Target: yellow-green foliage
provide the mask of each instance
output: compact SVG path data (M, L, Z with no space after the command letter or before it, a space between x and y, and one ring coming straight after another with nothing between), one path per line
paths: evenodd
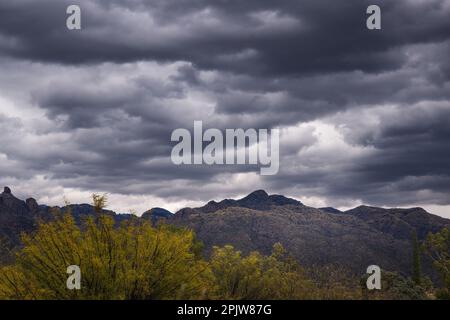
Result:
M126 222L119 226L114 226L114 220L108 216L90 217L80 228L69 213L57 217L50 223L41 223L35 235L23 235L23 247L16 256L15 264L0 269L0 298L5 299L200 299L298 299L317 298L317 290L314 284L307 279L302 268L285 254L284 249L280 244L276 244L270 256L264 256L256 251L244 257L232 247L214 248L210 263L202 259L199 251L201 247L191 231L170 226L152 227L150 223L141 221ZM70 290L66 288L67 275L66 270L69 265L78 265L81 270L81 290Z
M300 266L291 259L285 256L284 248L279 244L275 244L271 256L264 256L257 252L253 252L246 257L242 257L241 252L236 250L231 246L226 246L222 248L214 247L211 263L211 267L215 278L217 295L224 299L307 299L316 297L316 289L312 282L305 277L304 272Z
M163 226L157 229L153 228L148 222L136 223L125 223L116 228L111 217L103 216L88 219L81 230L76 224L71 215L67 214L52 222L40 225L36 234L23 236L24 247L17 256L15 265L2 268L0 272L0 298L19 299L163 299L186 298L203 298L207 288L209 273L207 264L195 256L193 250L195 246L193 232L185 230L174 231ZM81 290L68 290L66 286L67 275L66 270L69 265L79 265L81 270Z
M96 213L101 213L104 208L106 207L107 201L108 199L107 194L101 195L95 193L92 195L92 199L93 203L92 204Z

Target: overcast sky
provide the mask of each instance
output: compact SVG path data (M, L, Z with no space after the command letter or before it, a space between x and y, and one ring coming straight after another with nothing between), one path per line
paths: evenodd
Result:
M109 193L111 209L122 212L133 209L140 213L154 206L161 206L172 210L230 197L239 197L257 189L294 197L309 205L348 208L361 204L391 207L422 206L434 213L450 217L450 0L313 0L106 0L1 0L0 8L0 184L9 186L18 197L35 197L40 203L61 204L64 194L71 202L88 202L91 192ZM213 128L281 128L279 175L262 177L257 168L243 166L176 166L169 160L173 144L169 138L175 128L193 128L193 120L202 120L205 126ZM382 10L382 30L372 32L366 28L366 10L369 4L378 4ZM77 3L82 9L82 30L70 31L66 28L66 7Z

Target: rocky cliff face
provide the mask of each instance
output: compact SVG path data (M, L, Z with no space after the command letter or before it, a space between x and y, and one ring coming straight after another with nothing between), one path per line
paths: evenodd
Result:
M21 232L28 232L34 230L36 221L34 213L35 207L32 199L28 199L26 202L18 199L12 193L10 188L5 187L3 192L0 195L0 238L2 242L8 246L18 243L20 239Z

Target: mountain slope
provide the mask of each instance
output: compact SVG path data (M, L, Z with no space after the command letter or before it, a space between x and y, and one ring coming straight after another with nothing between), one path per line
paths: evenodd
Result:
M210 248L214 245L232 244L237 248L245 252L256 250L268 254L274 243L279 242L301 263L307 266L333 264L338 264L358 273L364 273L368 265L375 264L380 265L389 270L401 270L407 272L410 265L410 256L409 241L396 239L373 228L362 220L350 215L341 215L329 214L313 208L287 205L274 208L270 211L263 211L244 208L232 207L204 214L195 210L183 215L176 215L172 223L194 229L197 235L205 244L206 248Z
M266 192L258 191L240 200L227 200L211 203L199 208L185 208L176 213L171 223L181 226L186 226L195 230L198 237L204 242L208 250L214 245L231 244L245 252L253 250L269 253L273 244L277 242L282 243L291 254L304 265L311 266L316 265L337 264L359 274L364 273L368 265L375 264L387 270L395 270L405 274L410 274L412 253L411 248L411 232L416 229L421 240L428 234L450 226L450 220L433 215L420 208L404 209L387 209L368 207L360 207L344 212L329 208L317 209L305 206L298 201L280 196L269 196ZM424 260L424 272L432 274L430 265ZM285 198L275 204L272 199Z
M345 214L354 216L364 221L372 227L384 233L392 235L395 239L410 239L412 231L415 229L420 240L423 240L429 232L435 233L439 231L445 226L449 226L449 220L429 213L421 208L397 209L386 209L374 207L361 206L347 211L346 210Z

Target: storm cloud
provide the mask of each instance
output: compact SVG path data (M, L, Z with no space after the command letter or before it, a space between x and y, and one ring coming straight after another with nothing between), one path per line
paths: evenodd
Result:
M149 206L165 206L171 209L204 201L242 195L256 189L293 196L311 205L329 205L344 208L361 203L384 206L421 206L439 207L439 214L450 216L450 45L450 0L336 1L250 0L246 1L168 0L76 1L82 12L82 30L69 31L66 27L66 7L74 1L41 0L7 0L0 3L0 183L11 186L17 195L34 196L44 202L57 202L64 195L78 202L92 192L109 192L113 209L124 211L131 207L143 212ZM178 128L192 129L194 120L202 120L206 128L280 128L280 173L271 177L260 177L257 168L246 166L174 166L170 159L172 131ZM366 29L366 7L377 3L382 9L382 30Z

